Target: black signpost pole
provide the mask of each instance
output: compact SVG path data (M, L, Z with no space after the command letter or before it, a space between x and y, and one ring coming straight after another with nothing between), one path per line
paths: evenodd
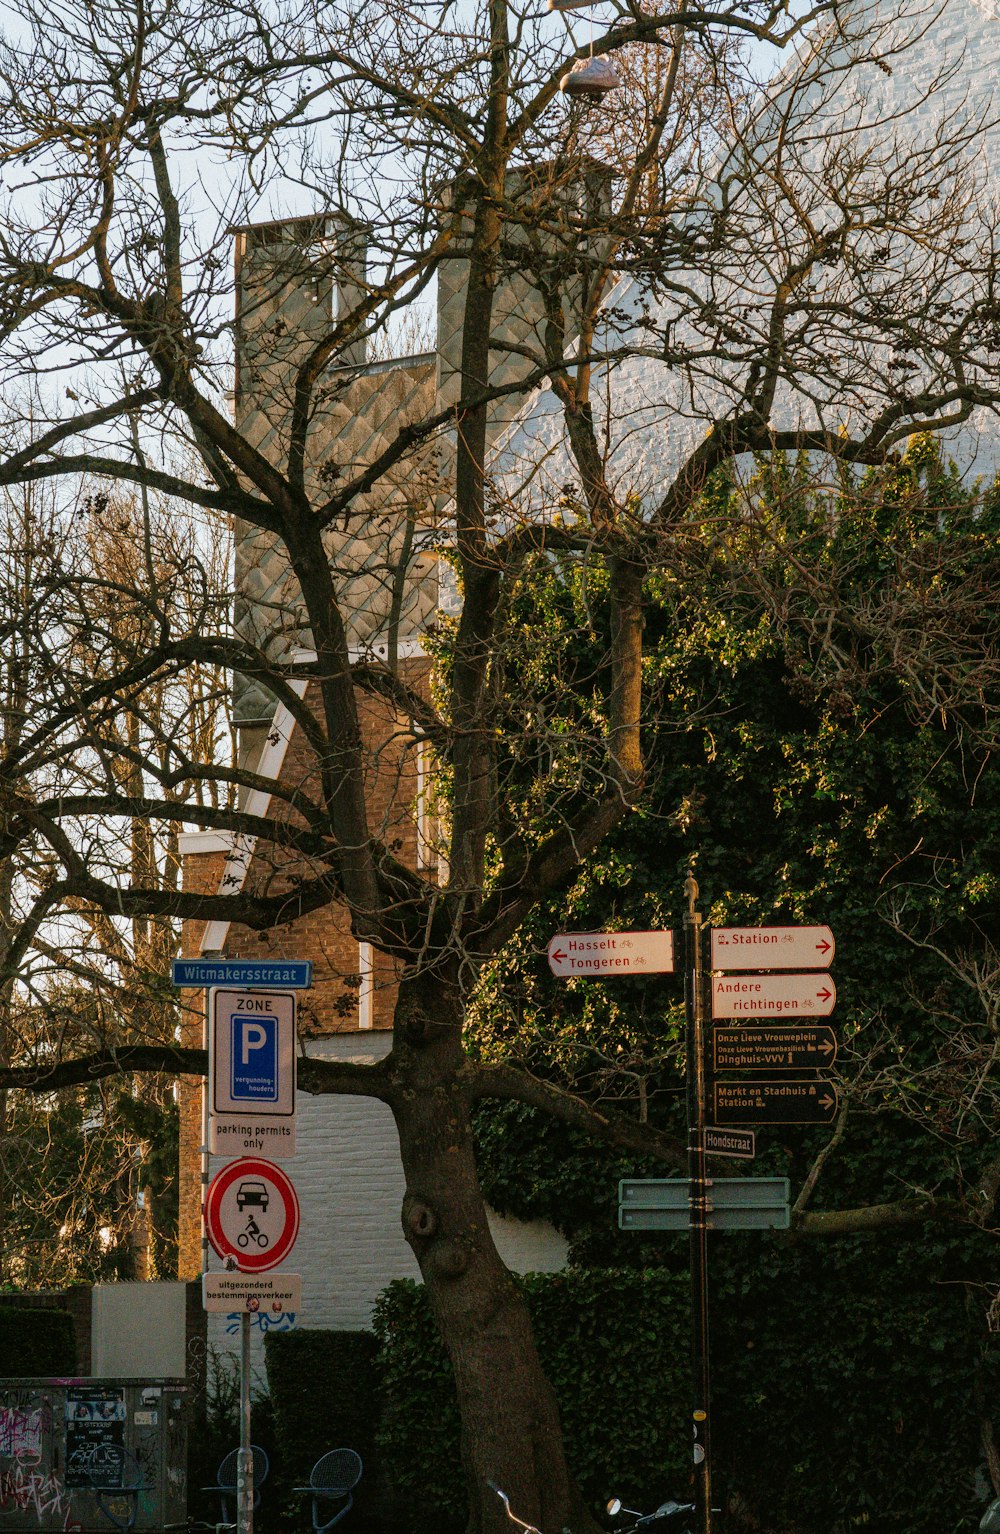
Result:
M712 1534L712 1501L709 1340L707 1279L708 1275L707 1188L705 1146L706 1099L707 1101L704 974L701 914L697 911L698 885L691 870L684 885L689 907L685 916L688 1163L690 1219L690 1269L692 1308L693 1401L692 1406L696 1529L699 1534Z

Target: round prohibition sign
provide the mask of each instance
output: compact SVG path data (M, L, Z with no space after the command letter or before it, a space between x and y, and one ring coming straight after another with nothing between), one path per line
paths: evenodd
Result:
M240 1272L261 1272L280 1265L294 1245L299 1230L300 1212L298 1198L290 1179L280 1167L260 1158L246 1157L227 1164L211 1182L206 1196L204 1214L207 1235L216 1253L223 1258L234 1258Z

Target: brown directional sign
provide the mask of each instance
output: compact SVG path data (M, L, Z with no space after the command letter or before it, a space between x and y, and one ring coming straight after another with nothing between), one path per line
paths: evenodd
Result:
M838 1106L838 1094L835 1084L823 1078L811 1080L739 1080L713 1083L714 1121L718 1125L774 1123L831 1123L835 1119Z
M829 1067L837 1056L837 1041L833 1028L827 1025L804 1025L800 1026L776 1026L716 1027L712 1034L714 1069L718 1071L739 1070L759 1071Z

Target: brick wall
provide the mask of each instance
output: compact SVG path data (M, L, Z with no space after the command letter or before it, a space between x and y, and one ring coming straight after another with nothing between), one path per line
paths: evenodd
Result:
M202 1242L201 1211L202 1197L200 1148L203 1142L202 1115L202 1077L181 1077L178 1082L179 1152L178 1278L193 1278L202 1269ZM199 893L214 892L218 887L225 860L225 851L215 849L184 860L184 888ZM205 993L182 989L178 994L185 1010L181 1024L181 1042L187 1047L203 1047ZM182 929L182 952L184 956L198 955L203 922L186 921Z
M363 1024L375 1032L391 1028L397 978L391 961L376 952L370 955L370 972L361 976L362 955L343 908L333 901L291 922L260 933L233 924L227 933L226 953L229 958L295 958L313 961L314 987L299 997L299 1032L305 1040L340 1032L355 1033ZM396 714L384 700L359 692L359 715L367 752L366 793L371 829L411 868L418 861L418 743L408 721ZM179 1276L192 1277L203 1268L203 1245L200 1212L204 1194L200 1150L203 1140L201 1080L184 1077L179 1084L180 1140ZM310 873L287 849L259 843L246 874L245 889L273 893L291 888L297 875ZM281 782L313 796L317 788L315 758L300 729L293 730L281 771ZM199 892L215 891L222 877L225 855L220 849L184 855L184 888ZM188 1010L183 1030L187 1042L201 1046L204 998L201 993L183 992ZM422 659L405 659L398 663L406 681L415 689L427 686L428 663ZM183 953L193 956L199 952L204 925L188 921L183 930ZM269 812L276 818L295 819L276 796ZM314 689L304 698L308 706L316 707ZM367 1005L362 1008L362 986L367 993ZM210 848L216 849L216 838L207 838Z

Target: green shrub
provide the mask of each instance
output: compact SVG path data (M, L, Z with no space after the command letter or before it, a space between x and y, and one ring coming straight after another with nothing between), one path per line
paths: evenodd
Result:
M882 1534L953 1534L974 1529L982 1510L975 1497L976 1468L982 1456L972 1385L978 1366L987 1400L994 1401L1000 1380L996 1347L985 1350L960 1285L922 1280L915 1260L913 1279L887 1261L883 1245L863 1238L825 1251L820 1243L773 1244L771 1261L760 1238L744 1238L743 1274L716 1289L713 1359L716 1404L714 1419L717 1464L725 1470L724 1486L737 1489L754 1514L774 1527L826 1534L878 1526ZM866 1286L857 1272L867 1256L869 1281Z
M0 1306L0 1366L5 1377L20 1377L27 1376L39 1378L73 1376L78 1371L74 1322L71 1314L66 1310Z
M971 1383L978 1366L988 1400L1000 1389L1000 1362L965 1315L960 1286L907 1282L904 1267L863 1289L855 1266L876 1270L864 1241L831 1248L746 1235L718 1244L713 1300L714 1455L717 1497L734 1507L730 1529L757 1528L799 1534L850 1534L876 1525L882 1534L956 1534L976 1527L975 1479L981 1453ZM690 1488L689 1297L680 1242L678 1271L572 1270L523 1280L543 1364L558 1397L570 1465L595 1511L613 1491L632 1506L650 1510L667 1496L686 1498ZM453 1380L421 1286L398 1280L381 1295L375 1317L383 1398L379 1443L385 1477L396 1495L395 1517L409 1531L458 1530L466 1514Z
M613 1490L628 1499L651 1487L658 1498L687 1486L688 1352L684 1322L687 1303L686 1278L657 1270L645 1273L569 1269L554 1275L531 1275L523 1280L542 1363L558 1398L569 1459L584 1494L598 1508ZM459 1421L451 1374L422 1286L400 1279L384 1290L374 1313L383 1401L378 1443L385 1476L394 1491L397 1518L410 1529L458 1529L465 1518L466 1507L459 1455Z
M271 1332L265 1335L265 1356L269 1391L272 1405L278 1465L273 1497L291 1498L293 1487L306 1484L313 1465L326 1451L341 1447L355 1448L364 1461L364 1475L355 1496L356 1516L363 1518L371 1508L376 1493L375 1430L378 1405L374 1334L305 1328L288 1332Z

